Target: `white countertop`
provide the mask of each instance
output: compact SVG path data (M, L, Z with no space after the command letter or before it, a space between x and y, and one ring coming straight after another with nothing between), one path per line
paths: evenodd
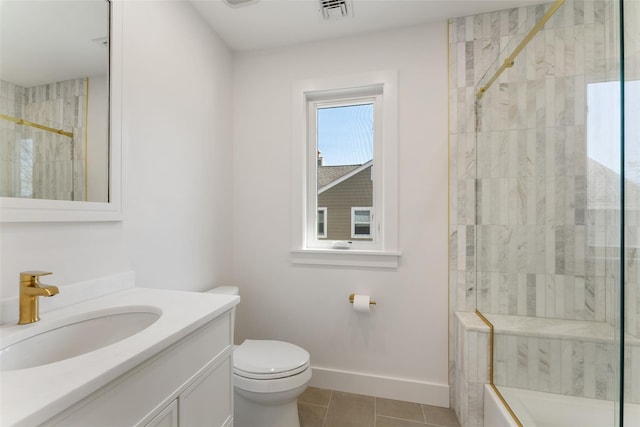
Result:
M144 361L235 306L241 299L237 296L205 293L135 288L90 300L46 313L39 322L28 325L3 325L0 329L0 343L2 347L37 333L62 325L66 319L89 312L117 307L136 306L146 306L161 310L162 314L158 320L147 328L132 336L116 343L79 356L46 365L25 369L9 371L0 371L0 425L4 426L40 424L84 398Z

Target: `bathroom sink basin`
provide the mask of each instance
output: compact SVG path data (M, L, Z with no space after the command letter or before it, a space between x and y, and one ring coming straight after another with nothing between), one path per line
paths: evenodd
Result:
M154 307L121 307L108 310L102 310L86 313L73 318L56 322L46 326L42 321L34 325L31 335L28 330L25 337L20 336L9 343L2 342L3 347L0 351L0 370L5 371L25 369L50 364L81 355L121 341L138 333L147 328L160 318L162 312ZM24 326L15 326L19 328Z

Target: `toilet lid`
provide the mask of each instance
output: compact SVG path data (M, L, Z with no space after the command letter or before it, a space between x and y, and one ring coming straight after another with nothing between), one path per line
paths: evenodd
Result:
M309 365L309 353L305 350L293 344L281 341L267 340L245 340L242 344L235 349L233 355L234 369L234 373L247 378L262 379L267 379L282 378L296 374L306 369Z

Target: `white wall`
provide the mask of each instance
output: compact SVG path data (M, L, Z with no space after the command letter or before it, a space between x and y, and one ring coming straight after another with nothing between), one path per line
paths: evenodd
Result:
M135 269L138 286L194 290L203 289L215 282L229 280L231 272L231 171L231 59L230 52L186 2L147 2L127 1L124 5L124 46L125 113L128 125L129 145L126 153L125 208L126 219L122 222L96 223L2 224L0 230L0 298L17 296L19 271L36 269L54 271L46 282L63 285ZM54 298L65 298L63 292Z
M231 53L224 43L215 35L187 2L130 1L125 3L125 87L129 133L129 148L126 165L129 178L125 187L127 198L126 210L130 212L125 224L138 286L190 290L203 290L218 282L231 280L231 266L232 219L231 210L232 197L231 72Z
M447 27L445 22L371 35L277 49L237 54L234 58L234 280L241 289L242 301L238 309L237 338L269 338L286 340L308 348L314 368L314 385L370 394L389 394L394 398L448 405L447 348L447 44ZM396 270L295 266L288 261L291 244L291 93L293 81L303 79L338 76L397 68L399 77L399 236L402 265ZM352 292L370 294L378 303L369 317L359 317L352 312L347 296Z

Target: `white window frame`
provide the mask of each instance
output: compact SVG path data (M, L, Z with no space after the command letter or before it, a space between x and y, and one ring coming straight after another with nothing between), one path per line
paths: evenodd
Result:
M303 80L294 82L292 93L292 165L291 169L292 191L292 244L291 259L292 263L349 266L396 268L399 262L398 241L398 165L398 97L397 70L373 72L359 75L332 78ZM317 190L316 186L317 168L317 152L315 141L311 142L309 138L310 128L316 126L309 122L314 102L324 102L339 99L373 98L377 96L378 102L374 114L380 114L379 118L374 118L375 129L380 133L379 142L374 143L374 167L372 171L374 178L374 205L375 242L353 242L348 250L332 248L332 240L317 242Z
M375 226L376 222L374 220L373 207L351 207L351 238L355 239L359 239L363 238L367 239L371 238L375 238ZM366 222L357 222L355 218L355 211L368 211L370 221ZM362 234L357 234L355 228L356 224L368 224L370 228L370 232L366 235Z
M316 211L318 213L322 210L324 222L323 220L324 227L323 228L324 233L320 234L321 233L317 233L317 238L326 238L327 236L327 223L328 225L327 216L327 208L325 207L318 207ZM316 231L319 223L318 220L319 216L317 213L316 222Z

